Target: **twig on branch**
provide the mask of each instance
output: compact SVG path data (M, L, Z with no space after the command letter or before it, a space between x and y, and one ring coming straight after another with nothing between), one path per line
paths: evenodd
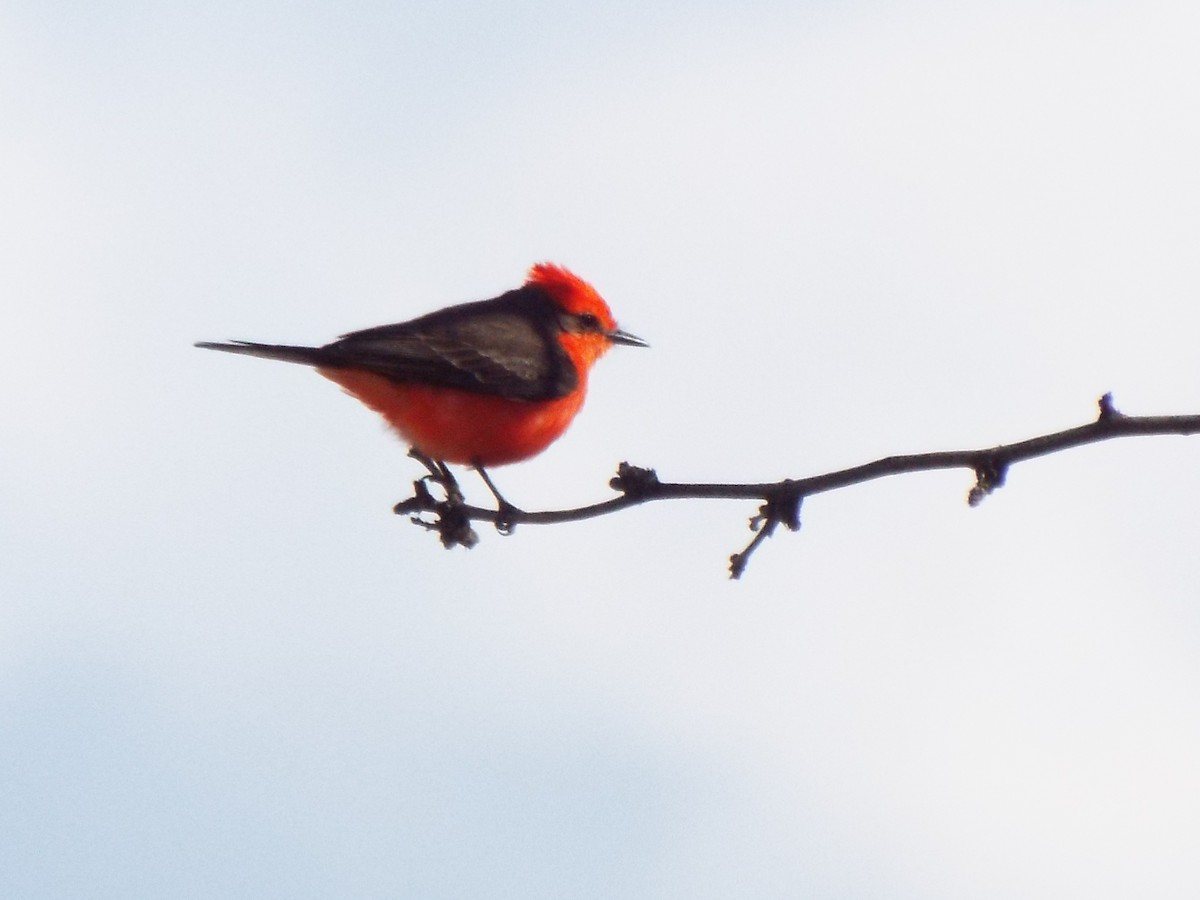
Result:
M1154 416L1127 416L1116 410L1110 392L1098 401L1099 413L1095 421L1073 428L987 449L936 452L891 456L850 468L801 479L745 484L707 483L674 483L660 481L655 471L622 462L609 486L620 494L606 501L572 509L529 512L513 508L494 510L466 504L451 475L449 482L435 471L414 483L414 496L396 505L394 512L410 516L414 523L438 533L445 547L472 546L479 540L470 522L487 521L509 533L518 524L552 524L582 520L612 513L647 502L671 499L742 499L763 501L750 523L754 536L746 548L730 557L730 577L740 578L754 550L782 524L791 532L800 529L800 506L806 497L883 477L918 471L965 468L975 472L975 482L966 496L969 504L976 507L987 495L1003 485L1009 468L1015 463L1086 444L1121 437L1171 434L1188 435L1200 432L1200 415ZM426 487L427 480L441 486L446 498L439 501Z

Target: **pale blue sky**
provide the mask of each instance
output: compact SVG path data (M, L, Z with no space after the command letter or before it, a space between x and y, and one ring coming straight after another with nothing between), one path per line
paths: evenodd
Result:
M821 496L806 503L804 532L770 540L739 584L725 581L726 556L746 543L752 504L676 502L559 528L527 528L451 553L389 512L420 470L372 415L304 369L200 353L194 339L315 341L515 287L532 261L563 262L593 282L649 351L616 350L598 365L581 419L542 458L494 473L514 503L540 509L597 500L620 459L657 467L663 478L727 481L803 476L893 453L982 445L1081 423L1106 389L1128 413L1198 412L1200 14L1191 3L280 4L251 3L7 3L0 11L0 291L9 312L0 409L0 895L7 897L689 897L1192 897L1200 886L1200 633L1196 437L1119 442L1022 465L981 509L967 510L965 473L915 475Z

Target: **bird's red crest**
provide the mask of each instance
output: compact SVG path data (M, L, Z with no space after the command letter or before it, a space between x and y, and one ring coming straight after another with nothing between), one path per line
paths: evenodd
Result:
M608 330L616 329L616 323L607 304L591 285L562 266L549 263L540 263L531 267L527 277L526 284L534 284L543 288L560 308L575 314L590 313L598 317Z

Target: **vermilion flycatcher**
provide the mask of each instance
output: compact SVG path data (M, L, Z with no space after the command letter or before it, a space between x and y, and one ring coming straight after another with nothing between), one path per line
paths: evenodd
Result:
M618 329L609 307L593 287L564 268L547 263L533 266L524 285L492 299L452 306L403 323L356 331L320 348L252 343L196 343L198 347L310 365L382 416L419 455L436 462L467 464L480 468L516 462L537 455L564 432L583 404L590 367L613 344L647 346L643 340Z

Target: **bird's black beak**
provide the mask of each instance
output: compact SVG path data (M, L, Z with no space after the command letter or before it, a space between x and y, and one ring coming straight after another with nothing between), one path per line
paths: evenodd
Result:
M650 345L646 341L627 332L620 330L613 330L604 334L611 343L637 347L647 347Z

